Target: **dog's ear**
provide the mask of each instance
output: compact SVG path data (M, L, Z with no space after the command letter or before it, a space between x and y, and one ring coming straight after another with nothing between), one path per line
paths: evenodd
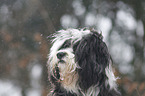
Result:
M98 84L98 86L100 86L105 82L105 78L107 78L105 74L105 69L109 64L110 54L109 56L108 50L106 45L102 40L102 35L98 33L92 32L92 34L90 34L84 37L78 42L77 43L74 47L75 59L78 64L80 68L78 68L79 80L79 84L82 89L87 90L90 86Z

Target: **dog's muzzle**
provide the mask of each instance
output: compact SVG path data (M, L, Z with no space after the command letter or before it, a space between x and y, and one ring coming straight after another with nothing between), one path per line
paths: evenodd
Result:
M58 53L57 54L57 58L59 59L58 63L65 63L65 61L63 59L66 55L68 53L64 52L60 52Z

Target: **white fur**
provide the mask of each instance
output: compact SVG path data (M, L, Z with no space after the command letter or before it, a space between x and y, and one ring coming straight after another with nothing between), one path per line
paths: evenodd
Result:
M88 89L86 93L82 92L80 88L80 91L83 96L98 96L98 95L100 91L100 89L96 86L98 85L94 86L93 86Z
M108 78L107 82L106 80L106 85L110 84L108 85L110 85L110 89L115 89L116 91L117 87L116 81L117 79L114 75L111 64L111 62L108 67L106 67L105 71Z
M78 30L79 29L69 29L65 30L62 30L58 31L58 33L53 36L57 38L53 39L52 43L53 42L57 42L55 41L63 40L72 39L72 41L78 40L77 41L82 39L83 36L89 34L90 32L90 30L86 30L82 29Z
M55 64L59 64L58 65L60 71L59 75L60 73L60 78L59 82L61 82L61 84L68 92L77 93L78 93L78 87L77 83L78 79L78 75L75 70L76 70L77 66L77 64L76 64L74 59L74 55L71 48L66 48L68 49L64 49L54 52L56 53L50 62L51 66L50 64L51 71L51 73L53 68L54 70ZM59 59L58 61L56 54L60 52L65 52L66 54L67 55L63 58L61 59L65 61L65 63L58 63Z

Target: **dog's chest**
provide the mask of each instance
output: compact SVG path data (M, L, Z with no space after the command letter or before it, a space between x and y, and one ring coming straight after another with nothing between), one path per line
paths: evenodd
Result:
M60 80L61 84L61 85L66 91L74 93L78 93L78 87L77 83L78 79L78 75L75 71L70 73L69 72L65 72L60 70L60 78L61 82Z

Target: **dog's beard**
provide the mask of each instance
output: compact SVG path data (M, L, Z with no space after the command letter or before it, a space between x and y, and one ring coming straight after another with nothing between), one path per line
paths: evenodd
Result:
M51 58L50 63L52 65L51 68L52 66L51 74L54 75L52 76L56 78L58 83L59 83L66 89L70 92L77 93L78 93L77 87L78 89L76 82L77 84L78 78L78 74L76 70L80 67L78 67L76 62L75 61L75 57L71 48L65 48L67 49L60 50L56 52L55 56ZM58 59L57 56L58 52L59 54L60 52L65 53L67 54L61 59ZM59 69L59 72L56 71L58 71ZM59 74L59 78L58 76ZM58 67L58 70L57 69Z

